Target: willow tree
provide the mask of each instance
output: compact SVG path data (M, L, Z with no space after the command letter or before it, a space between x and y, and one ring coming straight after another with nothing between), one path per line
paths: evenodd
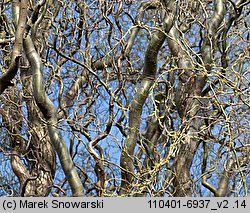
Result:
M0 193L25 196L130 196L245 196L249 194L249 65L250 6L248 0L234 0L194 1L190 0L118 1L95 1L21 0L11 1L3 0L0 9L0 34L1 56L0 60L1 148Z

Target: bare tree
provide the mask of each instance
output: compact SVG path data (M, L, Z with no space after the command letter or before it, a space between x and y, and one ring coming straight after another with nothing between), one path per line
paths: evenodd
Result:
M0 153L3 158L0 173L0 193L25 196L130 196L245 196L249 194L249 76L249 13L250 9L248 0L234 0L194 1L190 0L118 1L97 1L19 0L13 1L3 0L0 6L0 44L1 48L0 67L1 140ZM14 186L17 180L19 189Z

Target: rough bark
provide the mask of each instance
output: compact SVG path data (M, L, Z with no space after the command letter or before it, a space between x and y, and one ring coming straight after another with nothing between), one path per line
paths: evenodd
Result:
M30 36L27 36L24 42L24 49L27 57L31 65L32 72L33 78L33 90L36 103L43 115L47 122L48 131L49 133L50 139L57 153L60 160L61 165L68 181L71 187L73 196L83 196L83 187L71 157L69 153L66 145L57 126L57 111L49 98L46 93L44 88L43 65L41 60L35 49L33 42Z
M179 87L175 99L178 111L182 119L184 137L177 156L174 161L173 169L173 173L175 177L174 184L174 196L192 196L192 182L190 170L196 150L200 141L198 133L201 122L197 116L201 111L197 97L200 97L206 81L206 76L202 73L196 73L195 68L189 55L187 49L183 46L179 36L179 30L174 26L170 32L169 31L168 43L173 55L178 58L177 64L180 69L180 73L179 77L180 81ZM201 50L204 67L206 74L211 68L207 65L211 64L213 57L213 47L216 37L216 33L224 17L225 9L225 3L223 0L215 1L215 11L206 33L207 35L202 46Z
M30 35L27 35L24 39L23 43L24 45L24 50L31 67L33 79L33 92L36 104L42 113L46 121L50 139L58 155L64 172L69 182L72 192L73 196L83 196L83 187L71 157L69 153L66 145L57 126L57 119L56 110L53 104L47 95L45 91L44 84L43 69L43 65L40 57L35 49L34 44ZM18 23L18 15L22 8L21 5L15 4L13 6L13 14L14 18ZM27 4L26 9L27 11Z

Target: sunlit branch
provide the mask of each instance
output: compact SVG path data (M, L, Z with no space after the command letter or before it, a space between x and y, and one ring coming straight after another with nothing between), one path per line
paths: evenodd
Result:
M25 31L26 25L28 4L28 0L21 0L21 2L15 0L12 4L13 4L13 8L18 7L20 7L20 11L16 17L13 17L14 21L17 18L18 21L15 21L16 25L15 43L12 52L12 57L10 66L6 73L3 74L0 78L0 94L9 86L13 86L12 80L16 75L18 70L19 60L21 58L22 52L23 42L23 38ZM14 9L13 10L13 14L15 14Z
M130 106L129 119L129 129L126 141L125 142L121 157L121 166L123 167L122 174L121 194L125 194L129 193L133 183L134 179L133 172L134 172L133 163L134 150L137 142L140 128L140 120L143 106L148 96L149 92L151 88L154 83L157 70L157 56L159 51L165 40L166 35L165 35L164 31L166 32L170 29L172 25L172 21L165 21L163 26L165 30L158 30L153 34L145 55L143 72L142 75L142 80L139 88Z

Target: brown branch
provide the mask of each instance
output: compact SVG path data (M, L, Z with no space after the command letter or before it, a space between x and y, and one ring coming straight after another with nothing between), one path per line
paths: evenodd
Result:
M26 180L30 177L30 173L29 172L23 164L18 153L15 150L11 156L11 164L13 171L18 178L20 182L20 194L23 194L25 190L25 184Z

